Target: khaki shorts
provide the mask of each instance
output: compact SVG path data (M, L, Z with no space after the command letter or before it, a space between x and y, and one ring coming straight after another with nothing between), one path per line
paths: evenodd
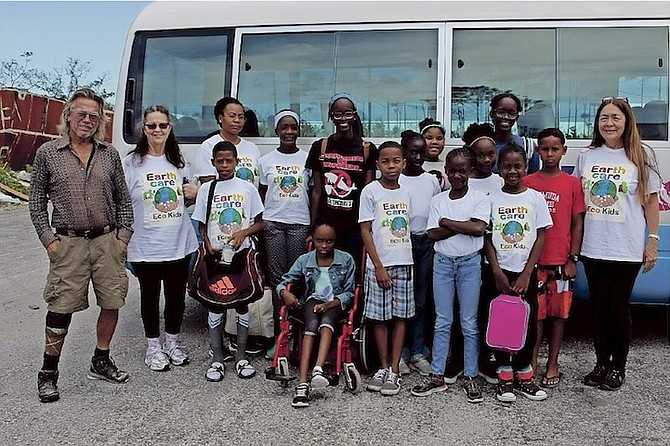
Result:
M58 247L50 259L50 267L44 292L44 298L48 305L48 310L58 313L69 314L89 308L88 295L89 282L92 282L98 306L103 309L113 310L121 308L125 303L125 299L128 289L128 279L125 269L125 260L122 254L114 231L89 240L82 237L59 236L61 241Z

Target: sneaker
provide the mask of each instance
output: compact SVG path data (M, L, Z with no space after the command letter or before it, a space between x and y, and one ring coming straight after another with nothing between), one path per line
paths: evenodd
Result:
M322 368L318 366L315 366L312 371L311 375L311 379L310 383L312 390L322 390L327 388L330 384L329 380L324 376Z
M602 390L614 391L619 389L625 381L625 371L612 368L608 371L606 376L602 381L598 388Z
M514 386L513 381L505 381L499 380L497 386L496 399L502 402L516 402L516 396L514 393Z
M53 402L58 400L60 396L57 386L57 382L59 374L59 371L46 371L40 370L38 373L38 392L39 398L42 403Z
M494 364L490 362L486 362L479 367L479 374L487 383L492 384L498 384L497 372Z
M445 383L449 384L453 384L457 382L458 378L464 371L462 367L452 365L456 361L448 361L446 369L444 375L444 379Z
M180 366L186 365L189 363L189 359L188 355L184 350L182 346L178 344L175 344L171 346L165 344L164 350L168 356L169 360L173 365Z
M399 362L399 371L400 375L405 376L410 374L411 372L410 367L408 366L406 360L401 357L400 361Z
M309 407L309 385L306 383L301 383L296 386L295 390L295 394L293 399L291 405L296 408L305 407Z
M531 378L530 380L520 381L515 381L513 386L515 392L519 393L531 400L536 401L541 401L547 399L547 393L543 390L536 384L535 384Z
M145 364L153 371L161 372L164 371L168 371L170 363L168 357L163 350L159 349L154 349L148 348L145 357Z
M246 347L245 349L245 353L249 355L255 355L260 353L263 351L263 347L260 344L252 342L248 342ZM237 351L237 342L232 340L230 342L230 351L235 352Z
M480 385L475 377L465 377L463 384L463 389L466 395L468 402L473 403L478 403L483 402L483 397Z
M250 379L254 377L256 373L254 367L250 364L248 360L244 359L239 360L235 366L238 377L244 379Z
M430 362L423 356L417 356L412 359L409 364L409 368L414 370L418 372L422 376L426 376L430 375L431 369Z
M381 368L375 373L371 379L367 384L366 388L370 391L379 392L386 380L389 369Z
M608 372L608 368L606 366L597 364L592 371L585 376L582 381L584 385L596 387L600 385L606 377Z
M425 397L430 395L434 393L446 391L448 387L444 381L442 376L438 375L431 375L423 379L422 383L418 385L413 387L410 392L412 395L420 397Z
M274 342L271 347L266 351L265 356L264 354L265 359L272 360L274 359L276 345Z
M215 361L211 365L208 369L205 374L206 379L211 382L219 382L223 380L225 373L225 367L223 363Z
M234 356L230 349L229 349L225 343L224 342L222 346L223 358L223 362L229 362L233 360ZM210 345L208 352L208 356L211 358L215 357L214 356L214 352Z
M395 395L399 393L401 385L401 379L399 375L400 374L396 374L389 370L387 374L386 380L381 387L380 392L382 395L389 396Z
M88 379L99 379L108 381L114 383L125 383L129 378L128 372L119 370L111 357L105 356L93 357L88 374Z

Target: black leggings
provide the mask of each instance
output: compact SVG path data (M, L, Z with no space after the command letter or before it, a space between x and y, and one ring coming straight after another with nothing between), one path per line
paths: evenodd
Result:
M605 366L611 366L619 370L625 370L632 334L632 327L629 300L635 280L641 267L641 263L598 260L589 258L583 258L584 266L588 284L593 322L593 335L597 364Z
M189 257L175 261L157 262L131 262L139 281L141 296L141 314L146 338L156 338L160 336L159 319L159 301L161 285L161 280L164 284L165 305L164 309L165 331L170 334L180 334L185 305L185 291L188 272Z

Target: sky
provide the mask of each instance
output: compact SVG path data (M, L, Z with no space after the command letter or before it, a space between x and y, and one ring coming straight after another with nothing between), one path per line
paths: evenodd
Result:
M83 62L90 61L91 70L86 80L97 78L105 72L109 72L105 86L107 91L116 91L120 65L127 32L138 13L150 2L126 1L0 1L0 15L2 19L2 37L0 41L0 61L21 60L20 55L27 51L33 52L30 67L47 70L55 66L65 66L68 57L78 58Z

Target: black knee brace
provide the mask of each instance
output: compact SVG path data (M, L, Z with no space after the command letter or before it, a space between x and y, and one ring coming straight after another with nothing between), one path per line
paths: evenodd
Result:
M46 317L46 327L51 328L63 330L67 330L68 329L72 319L72 314L68 314L56 313L48 311Z

